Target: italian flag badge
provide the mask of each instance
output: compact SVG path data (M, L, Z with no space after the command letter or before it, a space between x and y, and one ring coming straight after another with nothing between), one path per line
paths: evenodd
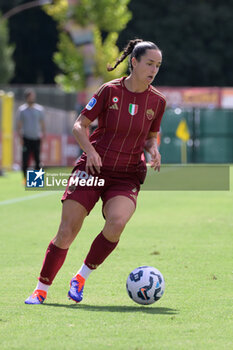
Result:
M132 116L136 115L136 114L138 111L138 105L134 104L129 104L129 112Z

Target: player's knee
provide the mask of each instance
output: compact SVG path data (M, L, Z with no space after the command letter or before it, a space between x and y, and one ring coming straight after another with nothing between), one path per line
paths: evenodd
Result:
M107 223L110 227L112 232L116 233L117 234L121 233L123 231L126 224L126 220L125 222L124 218L117 216L110 218L107 222Z
M61 244L65 246L69 246L72 242L77 233L74 228L71 224L65 221L66 222L62 221L64 222L61 222L57 235L57 239L59 242Z

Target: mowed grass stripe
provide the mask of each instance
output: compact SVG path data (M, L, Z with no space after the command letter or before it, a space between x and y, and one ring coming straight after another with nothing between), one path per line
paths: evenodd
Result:
M0 201L0 206L3 205L15 204L16 203L25 201L29 200L36 199L43 197L50 196L48 195L55 194L51 192L47 192L45 193L41 193L33 195L22 197L9 199L9 200Z

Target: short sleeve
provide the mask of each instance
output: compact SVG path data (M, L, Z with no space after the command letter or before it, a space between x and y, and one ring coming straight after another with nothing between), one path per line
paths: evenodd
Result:
M95 93L86 106L81 112L81 114L88 118L91 121L95 120L106 108L107 96L107 87L105 84L101 86L99 90Z
M40 116L40 120L45 120L45 116L44 109L45 108L41 107Z
M150 130L150 132L159 132L160 128L161 121L166 107L166 101L162 99L160 101L160 105L159 105L157 113L153 122L152 123Z

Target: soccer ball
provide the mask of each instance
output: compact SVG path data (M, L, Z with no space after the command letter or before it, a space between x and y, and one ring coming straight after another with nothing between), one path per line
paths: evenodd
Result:
M131 272L127 278L126 287L128 294L132 300L139 304L147 305L155 302L161 298L164 293L165 287L165 282L163 276L159 270L153 267L149 266L143 266L135 269Z

